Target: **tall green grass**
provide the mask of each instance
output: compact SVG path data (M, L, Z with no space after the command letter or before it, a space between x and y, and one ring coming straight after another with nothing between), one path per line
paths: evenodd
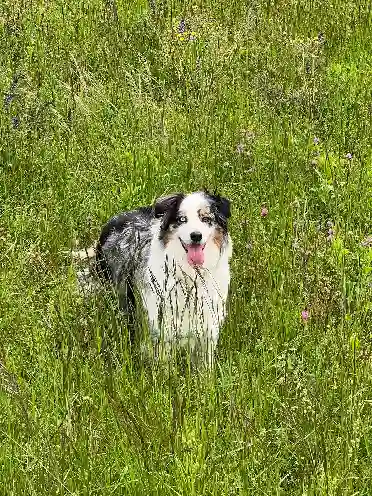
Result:
M0 493L6 495L172 495L293 494L366 495L371 493L372 464L372 249L367 237L372 234L371 8L370 1L262 0L149 1L91 0L73 2L4 0L0 7L0 86L2 97L0 116L0 212ZM234 249L229 317L221 334L215 370L210 374L175 367L167 369L138 362L128 348L126 324L118 316L114 305L99 295L88 300L77 293L75 271L67 251L94 243L105 220L119 211L149 203L162 194L178 190L191 191L207 186L232 200L233 213L230 226ZM185 33L179 33L181 19L185 20Z

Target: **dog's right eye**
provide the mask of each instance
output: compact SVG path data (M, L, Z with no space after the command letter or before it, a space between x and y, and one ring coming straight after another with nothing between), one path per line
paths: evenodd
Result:
M182 223L186 223L187 221L187 217L185 216L180 216L176 218L177 222L177 223L182 224Z

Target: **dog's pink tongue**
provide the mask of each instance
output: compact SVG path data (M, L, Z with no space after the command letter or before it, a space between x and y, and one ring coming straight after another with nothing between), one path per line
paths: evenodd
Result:
M192 265L203 265L204 261L204 253L202 245L196 244L190 244L192 245L188 245L187 258L189 264Z

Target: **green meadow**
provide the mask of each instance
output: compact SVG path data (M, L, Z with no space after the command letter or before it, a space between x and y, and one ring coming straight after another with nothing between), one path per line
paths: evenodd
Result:
M73 0L2 0L0 10L0 495L146 495L372 495L372 8L369 0L194 0ZM214 371L192 371L176 363L165 367L143 362L129 346L127 326L113 300L100 293L89 299L77 292L75 264L70 251L93 245L104 222L117 212L152 203L158 196L177 191L193 191L206 187L231 199L232 215L229 226L234 245L228 319L221 332Z

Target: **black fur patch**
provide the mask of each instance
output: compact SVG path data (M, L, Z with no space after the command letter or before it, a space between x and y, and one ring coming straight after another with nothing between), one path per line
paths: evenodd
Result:
M162 218L161 229L159 238L163 239L170 225L176 222L177 217L180 205L185 196L183 193L178 193L163 197L157 200L154 206L154 213L156 218Z
M120 233L128 226L137 222L139 218L144 217L151 220L154 216L153 207L141 207L135 210L119 214L110 219L103 227L101 233L96 249L96 270L99 275L105 279L112 280L112 275L110 267L106 260L102 248L110 236L115 232Z
M230 205L230 201L226 198L220 196L216 194L212 194L207 191L205 191L206 196L210 199L211 203L211 210L215 215L217 223L218 223L226 233L227 230L227 219L231 216Z

